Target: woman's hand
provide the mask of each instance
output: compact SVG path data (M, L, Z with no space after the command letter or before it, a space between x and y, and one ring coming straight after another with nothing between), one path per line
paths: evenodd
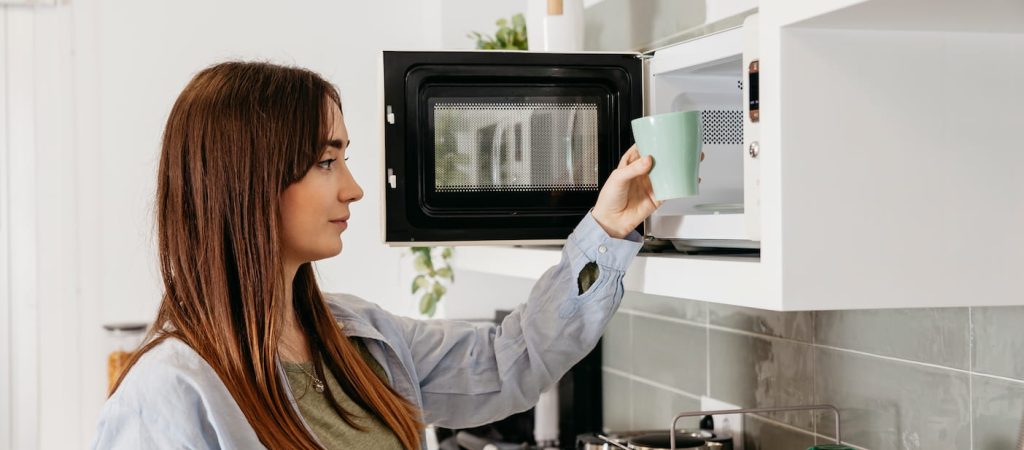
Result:
M641 157L635 144L622 157L618 166L610 175L600 193L592 212L593 217L609 236L620 239L625 237L659 207L663 202L655 199L648 174L653 166L651 156Z

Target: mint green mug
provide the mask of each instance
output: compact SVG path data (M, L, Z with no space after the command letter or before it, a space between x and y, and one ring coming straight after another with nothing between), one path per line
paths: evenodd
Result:
M631 121L634 138L641 156L653 155L653 166L649 175L656 200L661 200L698 195L699 166L703 140L703 135L699 111L684 111L641 117Z

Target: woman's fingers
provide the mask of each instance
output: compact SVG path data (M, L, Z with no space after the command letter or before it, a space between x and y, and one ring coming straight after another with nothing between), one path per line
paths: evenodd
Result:
M653 165L652 162L653 161L652 157L648 155L649 156L640 157L622 168L623 178L626 180L630 180L640 176L645 175L649 172Z
M618 166L618 168L623 168L625 167L634 161L640 158L640 156L636 145L634 143L627 151L622 157Z
M649 178L643 177L640 184L642 191L646 196L649 200L651 204L655 205L655 207L660 206L660 202L656 199L653 191L653 187Z

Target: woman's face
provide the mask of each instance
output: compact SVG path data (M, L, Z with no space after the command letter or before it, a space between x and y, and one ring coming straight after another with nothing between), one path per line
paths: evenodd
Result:
M345 162L349 138L339 106L332 104L330 110L331 117L330 144L325 148L317 163L298 181L288 186L282 194L280 201L282 224L283 254L285 263L298 264L323 259L339 254L342 248L341 233L346 229L350 213L350 204L362 198L363 192L354 179Z

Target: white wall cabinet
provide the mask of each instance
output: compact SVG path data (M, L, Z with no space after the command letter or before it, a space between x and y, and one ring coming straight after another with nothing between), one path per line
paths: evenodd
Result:
M760 67L760 121L746 137L745 147L756 139L759 149L756 159L745 152L744 192L746 238L760 241L760 258L699 257L644 255L636 260L625 282L628 290L775 310L809 310L963 306L1024 304L1024 150L1020 129L1024 126L1024 3L1016 0L975 2L944 0L835 0L823 1L761 0L756 31L744 39L711 35L658 51L652 61L652 112L676 111L681 90L665 88L665 80L682 79L698 70L711 74L748 66L750 59L749 40L753 38ZM457 257L461 268L535 278L558 258L557 250L520 248L460 248Z

